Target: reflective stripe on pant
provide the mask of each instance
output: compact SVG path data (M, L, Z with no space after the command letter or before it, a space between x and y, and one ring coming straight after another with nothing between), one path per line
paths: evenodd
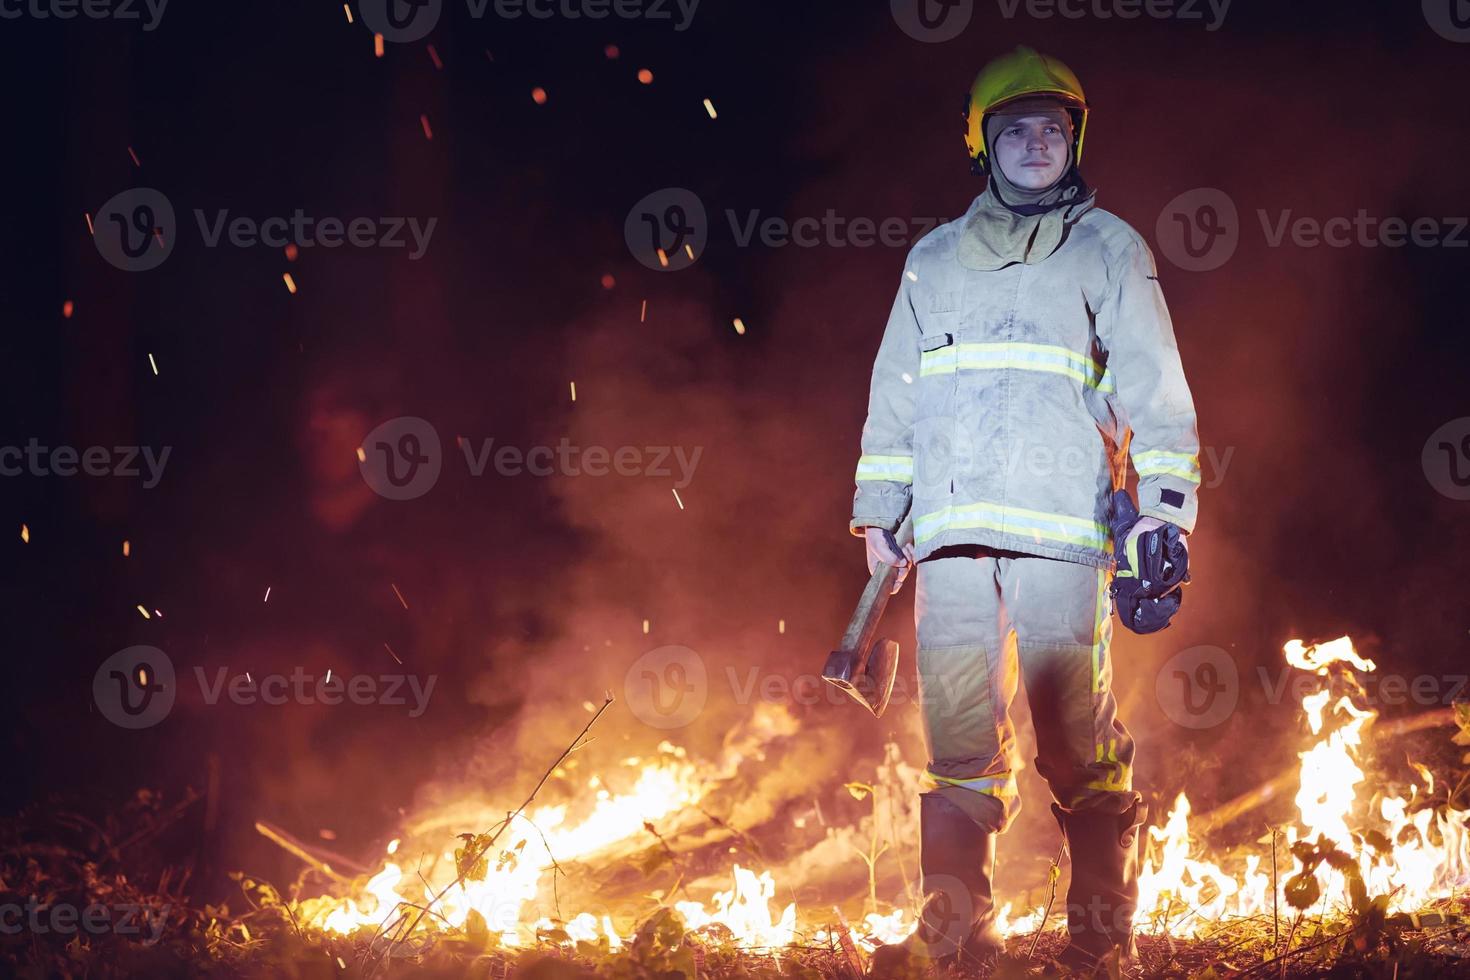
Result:
M1021 807L1011 766L1015 738L1008 712L1020 679L1024 678L1038 745L1037 767L1059 804L1070 810L1096 809L1122 813L1136 798L1130 777L1135 745L1116 715L1116 702L1111 692L1109 572L1075 563L973 547L945 548L918 564L916 612L919 674L932 790L954 801L988 830L1004 830Z

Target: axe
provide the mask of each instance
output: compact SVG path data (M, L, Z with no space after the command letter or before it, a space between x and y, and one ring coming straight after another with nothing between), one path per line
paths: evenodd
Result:
M889 600L894 581L899 573L898 567L878 560L838 648L829 654L822 674L823 678L847 694L877 717L881 717L889 703L898 667L900 648L897 642L878 637L877 630ZM906 517L894 538L899 554L913 541L912 517Z

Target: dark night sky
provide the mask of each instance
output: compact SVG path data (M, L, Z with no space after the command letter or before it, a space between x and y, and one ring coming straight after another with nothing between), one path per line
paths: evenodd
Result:
M1464 91L1470 48L1436 34L1417 4L1235 1L1219 31L1181 20L1034 19L982 1L959 39L923 44L900 31L885 4L701 2L686 32L666 22L473 19L455 2L426 41L374 49L337 3L173 1L155 31L108 21L1 20L9 204L3 248L3 444L172 447L162 480L4 476L6 810L55 792L104 808L146 784L175 794L221 762L222 854L276 859L248 830L258 816L307 831L334 826L351 847L386 836L424 779L510 776L542 766L641 652L664 643L694 647L712 663L817 671L863 583L861 545L845 531L870 367L904 259L903 247L739 247L724 216L956 217L981 188L962 156L959 97L983 61L1022 42L1059 56L1081 75L1094 106L1084 168L1104 207L1128 220L1154 246L1207 446L1232 454L1224 477L1204 491L1185 615L1162 637L1120 636L1115 653L1125 717L1144 736L1139 780L1161 794L1194 780L1176 746L1193 745L1221 767L1191 791L1219 799L1288 764L1292 712L1248 694L1226 726L1200 735L1171 726L1154 701L1154 669L1178 651L1203 643L1229 649L1246 672L1276 664L1286 639L1352 636L1389 671L1444 676L1466 669L1468 504L1437 493L1420 462L1429 434L1470 412L1463 292L1470 248L1432 247L1270 247L1257 215L1440 218L1467 214ZM91 702L92 673L113 652L141 642L164 648L179 669L378 673L407 668L440 677L429 709L179 705L163 724L135 733L112 727ZM677 503L665 477L470 477L454 436L500 443L702 447L698 471ZM237 215L410 216L438 221L423 259L381 249L205 248L193 209ZM430 419L447 449L440 483L417 501L384 501L359 476L353 450L371 427L403 414ZM137 185L160 189L179 213L179 243L159 269L129 274L105 263L89 237L84 215ZM670 185L694 190L710 215L710 246L690 270L659 274L633 260L622 229L634 201ZM1218 270L1182 271L1159 249L1155 221L1171 198L1202 186L1223 189L1240 209L1240 247ZM721 706L676 736L694 752L716 746L736 708ZM911 603L906 592L888 627L912 665ZM903 714L860 733L862 758L914 719ZM610 725L616 744L658 741L625 713ZM812 709L812 728L856 727L856 714ZM835 755L828 783L851 778L853 765Z

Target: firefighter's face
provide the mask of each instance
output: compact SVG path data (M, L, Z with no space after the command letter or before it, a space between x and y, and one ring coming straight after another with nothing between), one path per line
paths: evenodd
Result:
M995 138L993 150L996 162L1008 180L1018 187L1030 190L1042 190L1056 183L1065 172L1070 160L1070 143L1066 130L1054 116L1036 115L1008 119Z

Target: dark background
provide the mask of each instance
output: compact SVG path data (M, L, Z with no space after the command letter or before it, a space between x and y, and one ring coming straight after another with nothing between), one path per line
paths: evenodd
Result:
M901 31L884 3L701 3L686 32L667 21L472 18L454 1L430 37L374 55L371 34L333 3L173 1L155 32L110 21L2 20L7 215L4 221L2 443L173 447L159 486L114 477L4 477L4 810L55 796L103 812L141 788L213 787L216 824L199 839L205 891L231 866L278 872L291 863L249 829L263 818L369 856L430 783L512 798L550 761L641 652L669 643L699 650L714 674L753 663L787 675L819 669L865 579L860 544L845 530L869 374L905 248L737 246L724 215L954 218L982 188L963 159L959 98L981 63L1021 42L1061 57L1081 76L1094 107L1084 168L1100 199L1153 244L1207 445L1233 454L1222 478L1203 492L1185 615L1161 637L1120 636L1114 650L1125 717L1141 738L1139 785L1157 799L1186 786L1197 801L1218 801L1293 763L1295 709L1266 703L1255 667L1277 668L1284 641L1349 635L1387 671L1447 677L1466 670L1467 506L1435 491L1420 461L1429 434L1469 412L1464 247L1268 247L1255 215L1449 217L1467 213L1464 90L1470 47L1439 36L1416 5L1236 0L1219 31L1197 21L1009 17L983 1L959 39L923 44ZM107 655L139 642L164 648L179 670L437 674L430 710L412 720L400 706L179 706L153 729L118 730L92 704L92 675ZM702 447L696 478L674 498L669 477L470 477L454 436L512 444ZM205 248L192 209L252 216L437 217L425 257L384 249ZM1157 665L1202 643L1230 650L1245 678L1240 707L1222 727L1196 733L1170 723L1153 697ZM370 428L401 414L430 419L447 449L440 483L420 500L388 502L363 483L353 452ZM161 189L179 213L178 246L155 271L124 273L97 254L84 215L136 185ZM661 274L633 260L623 219L642 196L671 185L696 191L710 213L710 246L691 269ZM1223 188L1240 208L1240 249L1215 272L1182 272L1156 246L1156 220L1171 198L1197 187ZM829 770L801 774L810 792L868 773L889 731L923 764L912 705L875 724L826 705L792 708L831 749ZM684 731L654 732L616 704L604 727L608 757L667 738L708 755L742 711L727 692ZM912 663L911 604L906 592L887 627ZM1033 781L1027 820L1047 820Z

